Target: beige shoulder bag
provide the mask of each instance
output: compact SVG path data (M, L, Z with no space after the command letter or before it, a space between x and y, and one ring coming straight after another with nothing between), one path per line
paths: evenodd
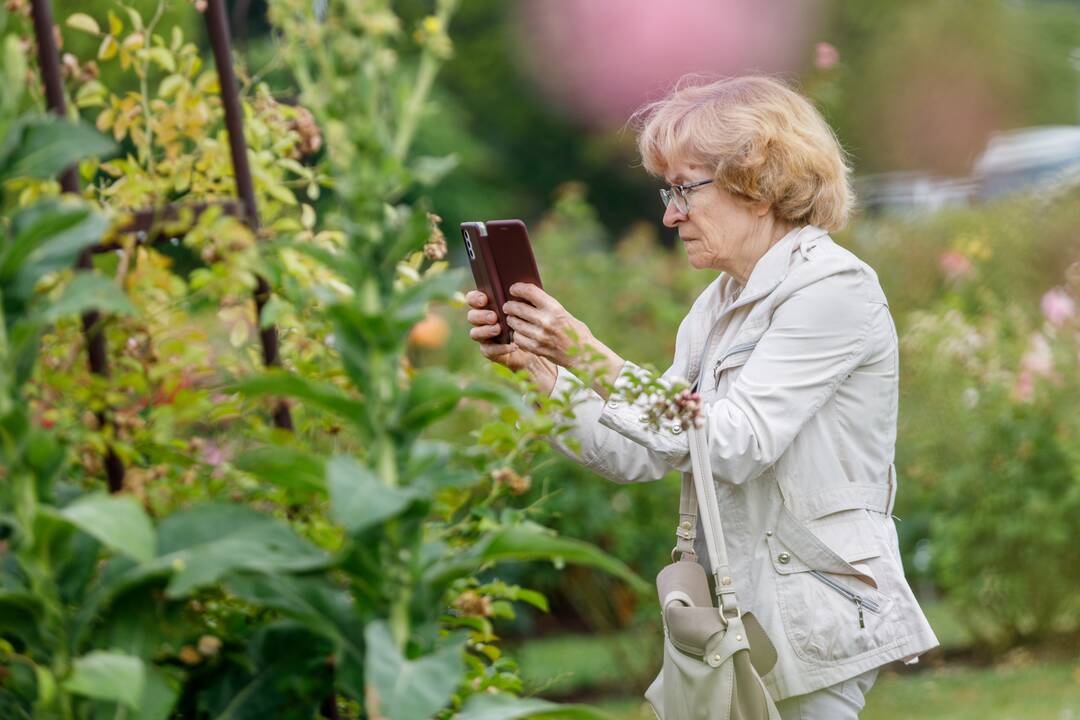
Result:
M740 615L730 572L708 452L706 432L707 422L700 428L688 428L692 473L683 477L680 499L680 523L676 531L677 544L672 553L673 563L663 568L656 578L664 631L664 651L662 669L644 694L660 720L780 720L779 713L760 678L775 665L777 653L757 620L749 613ZM704 509L701 519L715 581L716 595L715 605L704 568L698 563L693 549L698 505Z

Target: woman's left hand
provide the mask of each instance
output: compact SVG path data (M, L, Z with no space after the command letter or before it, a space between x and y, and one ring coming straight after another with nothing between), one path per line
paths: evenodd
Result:
M585 369L590 363L590 357L598 353L603 359L602 375L610 382L614 382L625 361L596 339L586 325L572 315L553 297L537 286L529 283L515 283L509 289L511 295L525 301L510 300L502 307L507 316L507 323L514 332L514 342L522 348L569 369Z

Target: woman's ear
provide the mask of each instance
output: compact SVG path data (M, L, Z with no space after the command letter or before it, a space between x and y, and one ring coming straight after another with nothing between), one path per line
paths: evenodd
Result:
M765 201L755 201L750 203L750 207L754 215L760 218L770 215L772 211L772 203Z

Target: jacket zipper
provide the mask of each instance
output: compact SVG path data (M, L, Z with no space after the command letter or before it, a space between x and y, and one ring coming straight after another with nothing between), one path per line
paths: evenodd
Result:
M714 391L718 388L721 369L724 362L731 356L748 350L752 350L756 345L758 341L754 341L749 343L745 343L734 348L729 349L714 366L713 374L715 383L714 386Z
M825 575L819 571L811 569L810 573L817 578L844 596L850 601L854 603L858 611L859 627L864 630L865 626L863 612L864 607L875 614L879 614L881 610L880 606L874 601L869 599L850 590Z

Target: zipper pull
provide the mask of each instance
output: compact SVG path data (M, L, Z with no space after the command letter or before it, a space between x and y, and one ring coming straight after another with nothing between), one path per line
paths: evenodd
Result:
M714 367L713 373L714 377L714 392L718 389L720 372L722 361L717 361Z
M856 597L854 601L858 610L859 625L860 629L865 629L863 610L861 600L860 598Z

